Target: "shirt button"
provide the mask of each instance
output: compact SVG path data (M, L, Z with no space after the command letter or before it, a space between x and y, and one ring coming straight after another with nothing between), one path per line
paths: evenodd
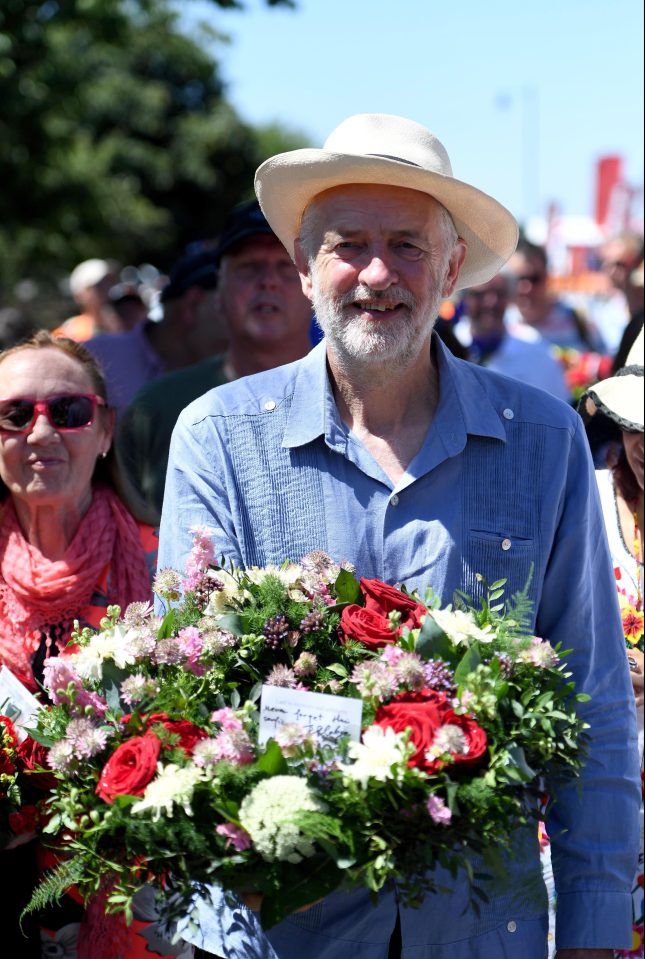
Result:
M511 933L512 933L516 932L517 928L517 923L512 920L507 923L507 931Z
M390 505L394 507L398 505L399 501L399 497L397 494L393 494L390 500Z
M276 402L272 400L271 400L264 402L264 409L269 412L274 410L276 407Z
M514 417L514 413L512 409L508 408L507 408L503 410L503 417L507 419L508 420L512 420Z
M501 546L502 550L507 551L510 549L512 544L510 538L506 538L502 540Z

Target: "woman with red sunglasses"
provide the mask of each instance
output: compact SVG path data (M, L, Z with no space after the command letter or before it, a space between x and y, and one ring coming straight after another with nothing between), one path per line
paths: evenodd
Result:
M38 692L44 659L65 653L74 621L97 628L108 605L117 604L124 610L132 602L148 602L152 599L151 583L156 554L156 533L141 514L133 515L132 500L119 474L111 449L116 415L107 405L105 382L94 358L83 346L41 330L31 338L0 353L0 661L31 691ZM39 930L34 928L26 939L18 927L18 917L36 883L36 853L41 868L50 865L38 844L30 842L4 852L6 874L11 876L14 917L10 903L3 902L2 942L11 954L20 955L98 956L106 948L111 959L136 959L150 954L141 933L148 924L136 921L127 929L122 920L97 914L95 907L86 914L81 904L66 895L61 906L38 917Z

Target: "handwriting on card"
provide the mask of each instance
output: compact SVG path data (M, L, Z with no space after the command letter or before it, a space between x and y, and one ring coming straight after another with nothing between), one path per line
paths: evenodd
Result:
M362 708L362 702L358 699L264 685L262 689L259 740L261 744L274 737L283 725L296 724L314 735L319 745L334 745L344 735L355 741L360 740Z

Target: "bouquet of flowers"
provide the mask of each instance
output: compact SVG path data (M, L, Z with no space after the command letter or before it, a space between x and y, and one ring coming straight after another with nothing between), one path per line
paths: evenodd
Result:
M578 401L587 388L611 375L613 360L611 355L588 351L583 352L570 347L553 346L553 350L556 357L564 368L565 378L573 399Z
M57 843L62 860L32 897L36 909L74 883L84 895L104 894L110 909L131 915L132 895L147 882L156 883L172 916L190 913L192 897L212 883L237 892L262 894L261 919L266 926L342 885L379 891L392 878L412 906L435 887L433 865L468 869L475 899L481 891L470 860L482 854L492 873L516 826L536 819L545 777L550 787L578 772L583 760L584 725L575 711L576 696L560 651L527 632L529 605L524 592L503 602L503 581L486 586L478 610L462 596L443 609L430 590L424 597L361 577L319 552L281 566L241 570L215 563L206 531L198 530L185 581L172 569L159 572L154 585L168 612L162 617L143 604L110 608L98 632L76 631L72 651L46 662L45 681L53 706L41 712L33 735L48 749L47 762L57 777L45 830Z

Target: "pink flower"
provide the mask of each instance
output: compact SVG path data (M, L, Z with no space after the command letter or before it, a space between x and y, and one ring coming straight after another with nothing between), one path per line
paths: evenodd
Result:
M453 815L442 798L431 793L427 801L427 809L430 816L435 823L443 825L448 825Z
M216 827L216 832L227 840L226 846L232 846L237 852L245 851L251 847L251 839L249 835L245 830L230 823L221 824Z
M227 761L237 765L244 765L253 762L255 758L251 739L243 729L223 729L214 740L213 749L220 761Z
M45 660L43 671L43 684L48 691L51 701L55 704L68 705L73 714L83 714L86 706L90 706L98 719L103 717L107 711L107 704L98 694L85 690L81 679L72 667L66 660L65 656L55 656Z
M215 711L211 715L211 721L220 725L222 729L229 730L243 730L243 725L241 721L230 707L226 707Z
M178 634L182 652L186 657L185 667L196 675L203 675L204 671L204 667L197 662L203 652L204 643L201 631L197 627L189 626L180 630Z

